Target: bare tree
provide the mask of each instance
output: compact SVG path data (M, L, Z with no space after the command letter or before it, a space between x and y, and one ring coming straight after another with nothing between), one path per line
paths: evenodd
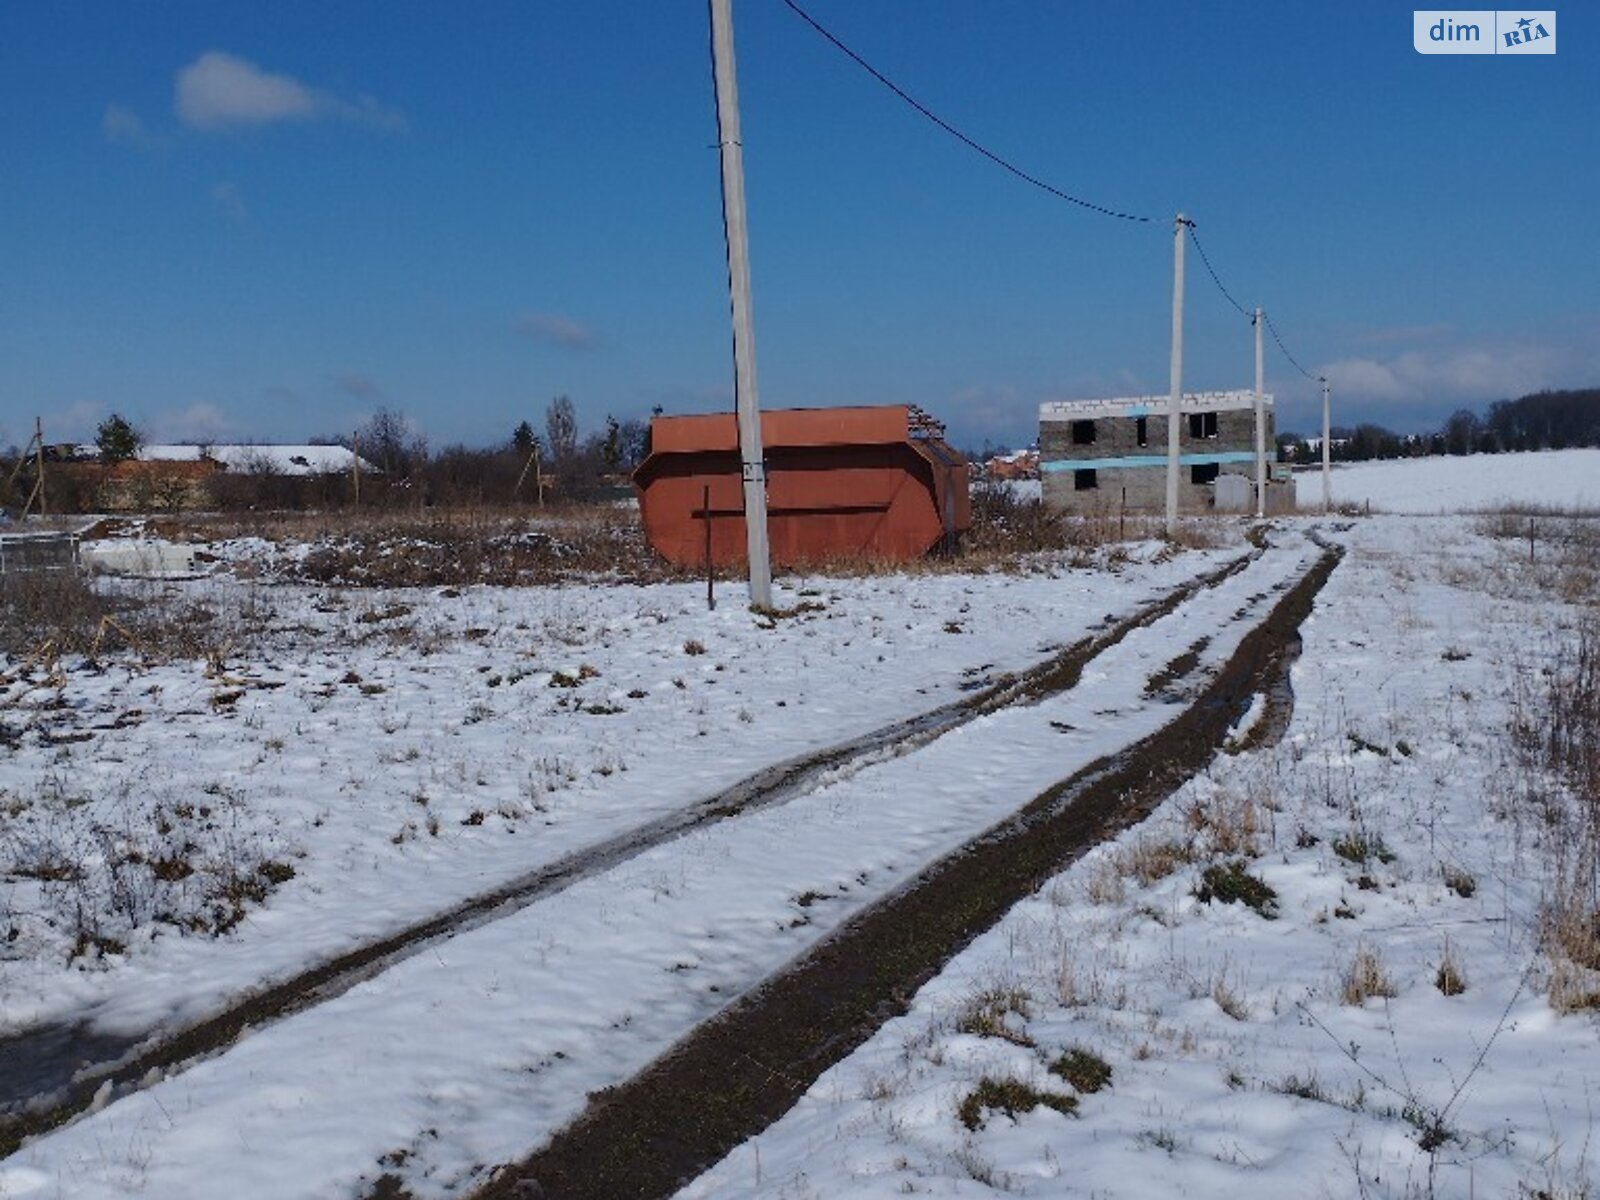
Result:
M1445 452L1451 455L1467 455L1476 451L1483 436L1484 426L1480 418L1469 410L1458 410L1449 417L1443 428L1443 440Z
M569 397L563 394L556 397L548 407L546 415L546 447L553 464L558 468L568 463L576 456L578 444L578 427L574 407Z
M427 457L427 442L414 428L403 413L381 406L358 432L358 442L362 456L379 467L391 481L408 478L415 469L425 464Z

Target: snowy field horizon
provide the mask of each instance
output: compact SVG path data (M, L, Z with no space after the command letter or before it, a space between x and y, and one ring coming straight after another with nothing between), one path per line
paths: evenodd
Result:
M1373 512L1429 514L1489 511L1510 505L1573 509L1600 509L1600 448L1449 456L1333 464L1329 474L1334 505L1371 506ZM1320 467L1295 470L1297 500L1303 510L1314 510L1322 503L1322 477Z

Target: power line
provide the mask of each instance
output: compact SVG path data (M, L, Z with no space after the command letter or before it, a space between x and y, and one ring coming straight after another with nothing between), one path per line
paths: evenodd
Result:
M1197 234L1195 222L1187 221L1188 232L1211 279L1228 303L1243 316L1250 319L1253 315L1237 301L1224 285L1213 267Z
M825 27L794 0L783 0L785 5L818 34L920 115L971 149L1029 185L1076 206L1113 218L1141 223L1153 223L1157 218L1121 211L1089 201L1066 192L1029 173L960 130L913 97ZM1254 314L1239 302L1223 283L1197 234L1195 222L1184 219L1189 235L1211 280L1227 302L1242 316L1254 321ZM1308 380L1318 380L1289 351L1269 317L1262 314L1265 324L1279 350L1294 368Z
M1279 349L1290 364L1308 380L1317 381L1320 377L1313 375L1302 366L1289 351L1282 340L1269 315L1264 317L1266 327L1271 334Z
M793 0L784 0L785 5L821 36L871 75L877 81L925 118L956 139L1010 173L1036 188L1079 207L1113 218L1142 223L1152 222L1155 218L1121 211L1092 202L1059 189L1022 169L961 131L911 96L822 25Z
M1227 289L1214 269L1197 234L1195 223L1190 221L1188 225L1189 234L1211 279L1228 303L1243 316L1254 321L1254 315L1243 307ZM1263 321L1279 350L1292 366L1308 380L1317 381L1320 377L1311 375L1289 351L1272 322L1271 316L1263 312Z

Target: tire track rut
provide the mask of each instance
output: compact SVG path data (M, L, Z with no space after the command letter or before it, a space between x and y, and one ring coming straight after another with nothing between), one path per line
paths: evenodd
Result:
M594 1093L582 1115L524 1161L502 1168L475 1200L591 1200L667 1196L786 1112L823 1072L865 1042L886 1020L905 1011L915 991L1022 898L1093 846L1138 822L1210 762L1226 741L1229 729L1258 693L1268 696L1263 742L1286 727L1292 696L1283 680L1299 649L1298 629L1344 552L1313 537L1323 553L1281 597L1188 706L1154 735L1082 769L922 872L904 887L857 915L790 967L740 997L629 1081ZM398 1176L381 1178L371 1200L400 1200L408 1195Z

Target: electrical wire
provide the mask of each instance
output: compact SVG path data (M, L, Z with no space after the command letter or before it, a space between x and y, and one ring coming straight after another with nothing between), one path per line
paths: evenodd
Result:
M1200 256L1202 262L1215 285L1230 305L1246 318L1253 319L1253 315L1238 302L1224 285L1213 267L1196 231L1196 224L1192 221L1187 221L1189 236Z
M1266 326L1282 354L1297 371L1308 380L1319 381L1321 377L1313 375L1303 367L1289 351L1280 336L1270 317L1263 313Z
M1195 225L1191 220L1188 224L1190 237L1194 244L1208 273L1218 289L1231 306L1248 319L1254 320L1254 314L1244 308L1227 289L1214 269L1195 230ZM1265 325L1283 356L1305 378L1312 381L1320 381L1321 377L1315 376L1305 369L1288 349L1268 314L1263 311L1262 316Z
M1051 195L1087 210L1113 218L1140 223L1151 223L1155 218L1121 211L1089 201L1061 190L1022 169L961 131L914 98L821 24L794 0L783 0L786 6L820 35L923 117L976 152L1030 185Z
M1157 218L1122 211L1092 202L1064 191L1029 173L960 130L913 97L825 27L794 0L783 0L784 5L834 47L850 59L901 100L930 122L971 149L1026 183L1055 197L1087 210L1113 218L1141 223L1153 223ZM1195 221L1185 220L1189 235L1211 280L1228 303L1242 316L1254 321L1254 314L1240 303L1222 282L1197 234ZM1289 351L1270 318L1263 312L1263 319L1279 350L1292 366L1308 380L1317 381L1322 377L1312 375Z

